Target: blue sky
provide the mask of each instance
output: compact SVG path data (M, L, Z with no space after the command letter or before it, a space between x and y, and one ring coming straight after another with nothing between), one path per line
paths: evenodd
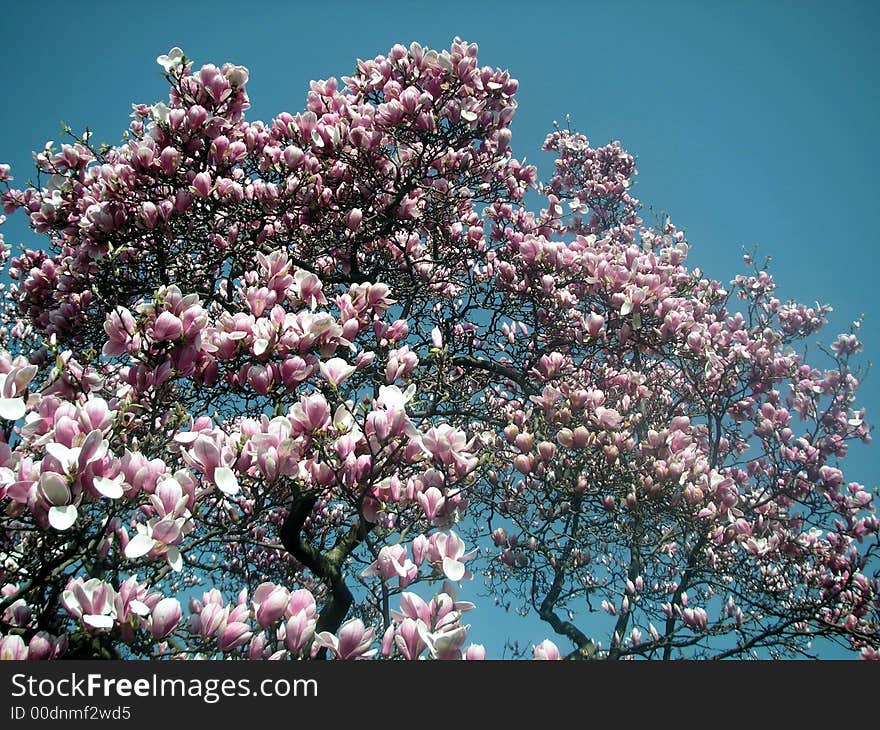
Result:
M771 255L782 298L831 303L835 309L825 341L864 314L865 363L880 352L880 309L877 305L878 237L880 97L878 90L880 4L873 2L623 2L408 2L211 2L139 3L106 0L80 3L48 1L8 4L0 12L0 46L3 50L6 97L0 108L0 162L9 162L19 183L32 175L31 151L59 137L61 119L77 130L89 125L98 140L116 143L127 124L131 102L153 103L167 94L155 57L178 44L198 63L231 61L250 67L251 120L302 109L309 80L349 74L357 57L370 58L397 42L443 48L457 35L480 45L480 63L507 68L521 83L512 145L516 155L538 164L541 178L548 178L553 159L539 150L553 120L571 114L572 124L598 145L616 138L637 157L640 172L635 192L642 202L668 212L692 244L691 264L726 282L741 271L741 247L759 245L760 254ZM853 449L846 477L877 485L878 446ZM880 384L871 372L861 394L869 415L880 413ZM3 230L10 244L29 239L16 215ZM474 617L473 624L493 634L487 623ZM483 634L486 645L500 646Z

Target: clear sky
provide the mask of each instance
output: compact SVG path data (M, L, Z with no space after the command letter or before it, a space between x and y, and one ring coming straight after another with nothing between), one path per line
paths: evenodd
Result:
M357 57L370 58L401 42L445 48L456 34L480 46L480 63L507 68L521 83L512 145L515 154L538 164L541 179L548 179L553 159L539 150L553 120L571 115L573 125L598 145L617 138L637 158L640 172L634 194L644 203L668 212L692 244L691 264L726 282L741 271L741 246L759 245L760 254L771 255L782 298L832 303L835 311L825 341L864 314L865 363L880 356L877 213L880 201L880 83L880 3L872 1L662 2L561 2L511 1L375 2L192 1L160 2L42 0L5 3L0 12L0 41L6 90L0 109L0 162L10 163L19 183L32 175L31 151L59 137L60 120L79 130L88 124L98 141L119 142L133 102L153 103L167 94L155 57L177 44L199 64L233 62L249 67L250 119L268 119L281 111L297 112L303 107L309 80L349 74ZM853 449L845 475L873 486L878 484L878 445ZM861 392L869 417L880 418L880 384L876 373L870 373ZM498 639L488 622L473 615L474 637L501 654ZM15 215L3 231L11 244L28 238ZM527 640L540 641L547 633L541 629Z

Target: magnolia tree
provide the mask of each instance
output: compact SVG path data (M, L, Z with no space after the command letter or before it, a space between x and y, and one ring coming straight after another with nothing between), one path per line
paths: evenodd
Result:
M594 149L583 135L556 126L543 146L557 157L549 184L512 156L510 145L517 83L506 71L478 65L476 46L457 39L443 52L403 45L357 66L352 76L311 83L304 112L246 122L248 70L234 65L196 67L177 47L158 59L171 90L166 102L136 105L121 145L94 147L88 133L37 153L37 181L15 189L4 165L4 210L24 214L46 245L3 254L7 266L0 360L0 652L11 658L484 658L462 615L474 604L457 599L454 586L470 578L509 613L513 651L541 658L637 658L809 656L833 641L871 659L878 654L878 522L869 490L846 480L838 465L852 440L869 441L869 428L855 402L858 374L848 361L861 347L854 330L838 337L819 366L798 354L824 325L828 309L779 300L770 274L746 260L749 271L725 286L686 266L687 240L669 221L647 226L631 193L635 160L616 143ZM517 613L546 621L548 640L535 646L516 645Z

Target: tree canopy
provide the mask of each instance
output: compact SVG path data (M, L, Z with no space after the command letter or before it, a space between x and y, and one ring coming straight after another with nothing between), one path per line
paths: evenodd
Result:
M617 141L597 148L571 127L554 126L543 147L557 158L549 183L513 155L511 129L518 83L504 70L478 65L477 45L456 39L446 51L398 45L341 78L312 82L304 111L249 122L246 67L195 65L178 47L158 58L170 88L167 101L136 105L121 144L96 146L87 132L36 154L37 180L14 188L8 166L0 167L5 212L25 215L45 246L2 251L8 272L0 332L0 653L11 658L484 658L455 585L472 578L510 612L509 635L516 640L517 614L530 613L546 622L549 640L518 652L538 658L813 657L830 641L868 658L880 658L877 516L871 489L846 479L840 465L850 442L871 440L858 400L857 323L808 363L805 345L818 341L829 307L779 300L767 268L746 255L745 272L726 285L687 265L689 241L668 218L647 223L633 191L635 160Z

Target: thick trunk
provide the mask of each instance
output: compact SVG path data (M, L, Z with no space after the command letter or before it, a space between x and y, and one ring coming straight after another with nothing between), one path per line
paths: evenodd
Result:
M345 581L342 569L345 560L357 546L363 542L373 525L360 518L349 530L327 553L320 552L303 537L302 530L306 520L317 502L317 496L312 496L294 501L280 531L280 538L283 546L326 585L328 589L327 600L318 617L316 632L328 631L335 634L343 622L353 602L353 596ZM322 649L316 656L321 659L326 658L326 649Z

